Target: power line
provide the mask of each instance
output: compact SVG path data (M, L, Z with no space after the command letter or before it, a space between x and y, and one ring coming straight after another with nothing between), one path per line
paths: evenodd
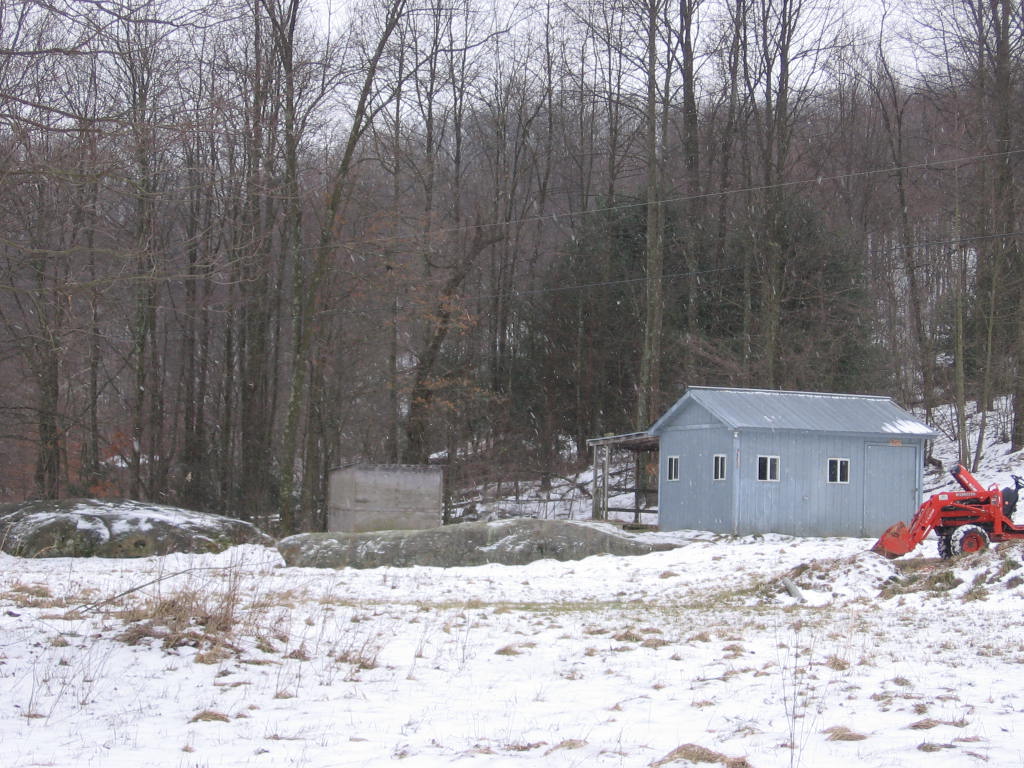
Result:
M563 293L580 293L591 290L644 283L648 281L647 276L637 276L606 280L572 284L466 295L462 294L456 298L463 303L479 302L502 298L524 298ZM925 248L944 246L949 247L995 239L1024 236L1024 231L1002 233L995 233L942 240L917 241L909 244L910 249L915 251ZM741 268L742 264L730 264L721 266L665 274L655 279L666 282L737 270ZM320 315L351 315L366 314L368 310L364 308L340 309L336 308L323 311ZM901 243L882 248L871 249L874 254L893 253L904 250L909 245ZM443 281L441 277L436 279L419 281L416 285L431 284L439 284Z
M733 188L722 190L664 197L651 203L641 200L619 203L602 207L564 213L547 213L513 218L497 223L463 225L401 235L389 235L348 241L349 246L384 243L409 240L440 235L449 235L471 232L481 228L539 223L549 220L570 219L646 207L651 204L662 205L712 199L720 197L753 193L811 185L821 185L828 182L847 181L903 171L935 170L940 171L955 170L978 162L1024 154L1024 149L1012 149L999 152L987 153L901 165L861 170L787 181Z
M658 205L675 204L728 196L867 178L877 175L925 170L952 170L979 162L1024 154L1024 149L1012 149L1006 151L927 161L899 166L889 166L766 184L745 186L715 191L664 197L653 203ZM597 215L645 207L650 203L639 200L561 214L549 213L513 218L497 223L463 225L401 235L396 234L351 240L339 246L353 251L365 246L468 233L484 228L503 227ZM647 275L617 279L529 289L522 289L459 297L464 301L479 301L503 297L523 297L588 290L647 282ZM893 252L909 248L916 250L926 247L947 246L1024 235L1024 232L1016 231L894 245L882 250ZM669 281L735 270L738 264L666 274L657 279ZM439 276L433 279L419 279L417 285L441 284L447 279ZM319 246L307 246L295 249L294 253L311 253ZM355 310L328 310L325 314L347 314ZM141 280L155 279L153 274L136 276ZM173 275L178 280L190 279L183 275ZM120 280L132 277L122 274Z

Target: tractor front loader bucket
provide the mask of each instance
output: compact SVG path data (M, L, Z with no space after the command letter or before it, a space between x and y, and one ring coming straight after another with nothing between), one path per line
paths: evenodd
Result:
M871 551L890 559L894 559L908 553L916 547L918 542L914 542L908 527L901 521L891 526L885 531L872 548Z

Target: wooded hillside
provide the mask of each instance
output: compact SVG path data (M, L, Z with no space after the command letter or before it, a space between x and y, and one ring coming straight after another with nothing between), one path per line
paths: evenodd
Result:
M327 468L352 459L413 464L446 451L455 483L559 472L590 436L644 428L689 385L728 385L889 394L908 407L1018 395L1012 438L1024 445L1024 298L1017 215L1024 85L1024 19L1015 0L919 0L873 18L828 0L353 0L328 12L320 0L0 0L0 491L4 500L75 495L121 495L234 514L286 532L318 526Z

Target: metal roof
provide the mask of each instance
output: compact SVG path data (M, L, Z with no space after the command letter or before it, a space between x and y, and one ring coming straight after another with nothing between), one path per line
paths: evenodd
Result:
M658 438L647 432L636 432L619 435L607 435L603 437L587 439L587 445L591 447L602 445L609 445L628 450L640 451L647 450L656 450L658 446Z
M734 429L794 430L933 438L937 435L932 429L899 406L890 397L752 389L735 389L704 387L691 387L647 432L658 435L689 402L697 403L728 427Z

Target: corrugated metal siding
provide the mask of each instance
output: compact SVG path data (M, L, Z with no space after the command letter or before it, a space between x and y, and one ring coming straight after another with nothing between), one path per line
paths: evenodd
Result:
M869 442L865 444L864 513L864 537L880 536L882 532L897 520L909 521L921 502L922 490L921 485L924 456L924 445L905 443L901 445Z
M690 529L716 531L730 531L732 527L732 506L733 440L731 431L721 428L692 427L672 429L661 436L660 463L659 526L662 530ZM714 454L727 455L726 480L713 481ZM667 461L670 456L679 456L679 481L665 481Z
M911 518L919 503L925 441L935 434L887 398L693 388L649 432L660 437L660 526L665 530L692 528L735 534L770 532L807 536L878 537L894 520ZM768 482L757 480L757 460L761 455L780 457L780 481ZM849 459L850 483L827 483L828 459ZM712 481L713 455L727 454L727 482ZM680 480L665 481L667 457L679 456Z
M690 406L680 411L677 418L673 422L673 427L697 426L722 426L721 420L712 414L698 403L692 403Z
M879 535L897 519L910 520L920 501L920 482L923 447L913 443L893 445L837 436L778 433L748 432L741 437L735 533L773 532L804 536L847 536L872 538ZM780 481L776 483L757 481L757 459L759 455L780 455ZM845 458L850 460L849 484L827 483L828 459Z
M790 432L781 433L747 432L740 439L737 505L735 533L773 532L800 536L865 536L864 505L865 470L865 442L858 438ZM777 483L757 480L757 460L760 455L780 456L780 479ZM850 482L843 484L826 482L829 458L844 458L850 460Z
M672 410L689 411L682 407L687 400L711 413L724 425L737 429L801 430L858 434L934 436L932 430L899 407L890 398L850 395L759 390L702 388L691 388ZM675 415L663 426L660 420L653 429L677 423Z

